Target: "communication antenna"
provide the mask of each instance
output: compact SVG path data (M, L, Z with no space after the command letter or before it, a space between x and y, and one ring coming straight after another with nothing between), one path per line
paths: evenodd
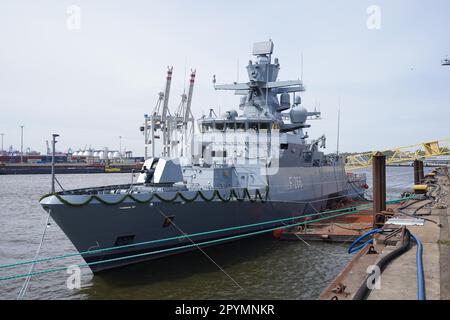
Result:
M302 82L303 84L303 52L301 52L301 57L300 72L300 79ZM296 93L294 91L293 93L293 99L295 102L295 97ZM301 97L301 92L299 92L299 96Z
M237 83L239 83L239 59L237 59Z
M271 53L273 52L270 52L269 55L268 62L266 66L266 92L265 96L266 100L266 108L268 105L268 95L269 87L268 89L269 72L269 66L271 63ZM269 41L271 41L271 38L269 38Z
M338 113L338 117L337 134L337 149L336 153L338 157L339 155L339 150L340 134L340 112L341 102L341 98L339 97Z
M269 90L267 86L268 84L269 75L268 64L266 67L266 92L265 96L266 100L266 106L268 106L268 92Z
M187 57L185 57L184 73L184 86L183 93L186 93L186 84L187 68Z
M301 54L301 79L300 79L303 83L303 51Z

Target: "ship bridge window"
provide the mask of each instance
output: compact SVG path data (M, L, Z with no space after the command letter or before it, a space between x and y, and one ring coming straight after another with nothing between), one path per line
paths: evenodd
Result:
M211 152L211 156L214 157L227 157L227 151L225 150L214 150L212 151Z
M226 123L226 129L229 130L235 130L235 123L233 122L231 123Z
M289 144L285 143L287 144L282 144L284 143L280 144L280 149L283 150L287 150L289 146Z
M236 125L236 130L245 130L245 123L243 122L237 122Z
M260 129L263 130L268 130L269 128L269 123L260 123Z
M249 129L253 130L258 131L258 123L249 123Z
M215 125L215 129L218 131L224 131L225 126L224 123L216 123Z
M204 123L202 126L203 132L212 131L213 127L212 123Z

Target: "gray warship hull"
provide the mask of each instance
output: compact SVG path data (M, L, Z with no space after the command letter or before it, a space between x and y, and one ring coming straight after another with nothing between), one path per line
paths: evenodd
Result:
M261 231L288 225L295 221L299 221L299 217L308 214L314 214L325 209L329 200L344 194L363 194L361 186L364 181L353 181L351 187L343 170L336 167L284 168L276 175L269 178L269 187L265 189L248 189L254 201L247 199L240 201L235 200L223 201L218 198L212 201L205 202L201 197L189 203L179 200L170 202L156 201L142 203L129 199L115 205L110 205L123 197L123 194L101 194L98 189L95 195L109 204L94 200L84 205L66 205L61 199L73 204L82 204L90 195L71 194L70 192L61 193L59 198L53 195L41 200L42 207L51 209L51 216L73 243L93 272L114 268L142 261L154 259L191 250L197 250L197 246L207 246L226 242L257 234ZM301 185L293 185L289 183L289 177L301 176L303 180ZM218 189L225 199L229 195L230 189ZM165 226L166 217L172 218L173 225ZM147 199L147 194L134 195L138 199ZM214 191L204 191L205 197L210 198ZM194 192L185 191L185 197L192 197ZM239 196L243 197L243 190L235 189ZM261 192L261 198L255 197L257 190ZM173 198L170 193L164 197Z

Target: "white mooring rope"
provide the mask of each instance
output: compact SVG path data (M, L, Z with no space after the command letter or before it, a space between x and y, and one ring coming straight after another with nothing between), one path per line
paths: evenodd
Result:
M34 270L35 262L33 262L30 267L29 270L28 275L17 297L17 300L22 300L26 292L31 278L31 274ZM49 210L48 214L44 228L39 245L34 258L33 260L35 260L38 258L40 251L41 250L45 235L48 225L50 217L51 210Z

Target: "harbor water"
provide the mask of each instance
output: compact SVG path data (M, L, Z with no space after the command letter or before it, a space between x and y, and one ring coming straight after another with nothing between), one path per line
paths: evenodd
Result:
M81 268L81 289L68 289L66 282L70 275L64 271L32 276L24 299L315 299L352 257L346 253L347 243L336 244L322 243L286 242L276 240L269 234L204 249L204 254L199 250L162 259L142 263L102 273L94 277L88 268ZM41 196L49 192L50 180L49 175L10 175L0 177L0 265L34 258L48 214L37 203ZM108 174L81 174L59 175L59 180L65 189L92 186L130 183L131 174L112 173ZM76 252L74 247L55 223L51 220L47 228L40 257L47 257ZM413 182L413 172L411 167L386 167L388 199L398 198L405 189L410 189ZM0 299L16 299L24 278L0 281ZM81 257L76 256L62 260L37 264L34 271L84 263ZM29 265L10 269L0 269L0 276L28 273ZM365 172L371 185L370 169L357 171Z

